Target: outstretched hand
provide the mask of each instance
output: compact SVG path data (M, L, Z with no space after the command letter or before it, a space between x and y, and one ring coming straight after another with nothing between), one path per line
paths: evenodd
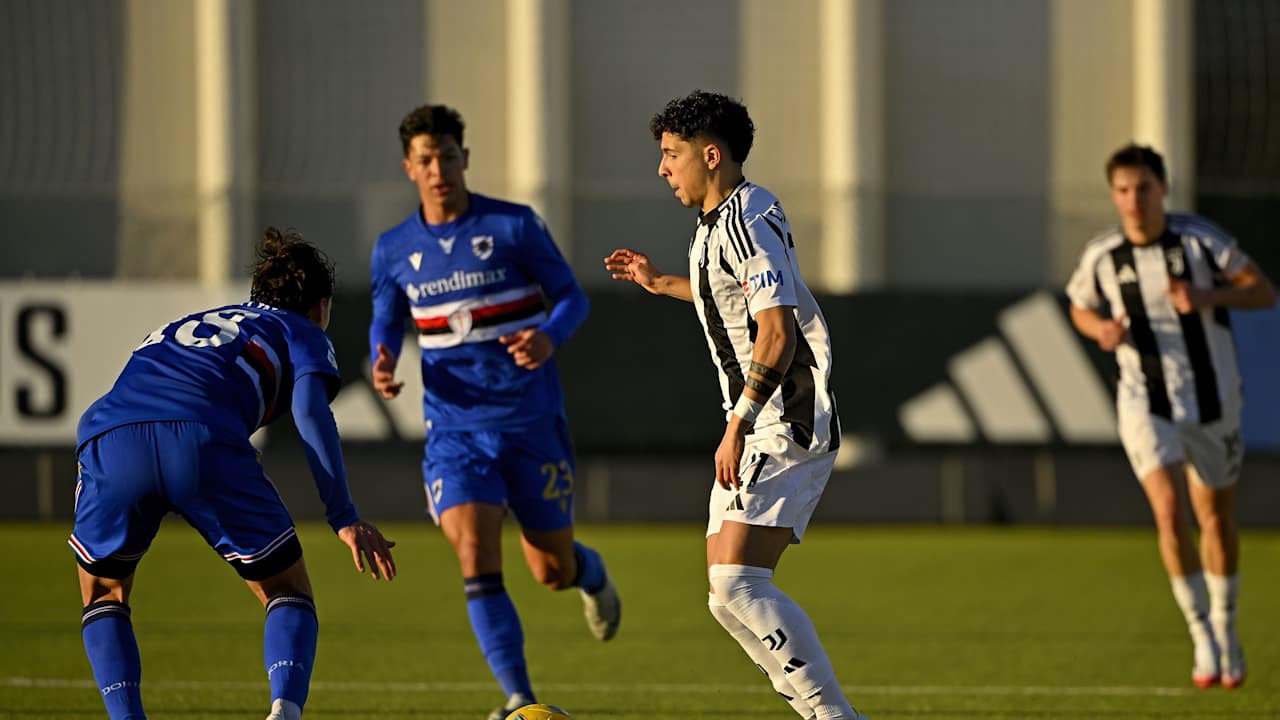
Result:
M511 355L517 366L530 370L536 369L546 362L554 352L554 344L547 333L537 328L527 328L499 337L499 342L506 347L507 352Z
M359 521L339 530L337 536L351 549L354 565L359 572L364 573L367 564L370 573L374 579L392 580L396 574L396 566L390 551L397 543L385 538L375 525L363 521Z
M397 397L403 387L404 382L396 382L394 374L397 363L397 359L384 344L378 343L376 347L377 357L372 360L372 380L375 391L383 398L388 400Z
M610 272L613 279L633 282L653 294L661 294L657 287L657 283L662 274L652 263L645 254L621 247L612 252L604 261L606 269Z

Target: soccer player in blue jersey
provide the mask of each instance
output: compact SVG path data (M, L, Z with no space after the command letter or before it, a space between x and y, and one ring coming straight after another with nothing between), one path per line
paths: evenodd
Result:
M260 464L249 436L290 409L332 528L351 551L356 569L390 581L397 574L389 542L374 525L360 520L349 493L336 425L328 404L337 393L339 376L331 343L326 335L334 283L332 268L325 256L297 235L269 228L259 243L250 302L203 311L176 320L152 332L134 352L111 390L87 409L78 426L79 481L77 485L74 528L69 541L77 557L83 602L82 631L85 649L111 719L145 719L140 693L141 662L128 603L136 566L149 547L165 514L178 512L240 575L265 607L264 657L272 698L269 720L298 720L306 701L319 632L311 585L289 512Z
M537 580L553 590L580 588L590 631L600 640L612 638L620 622L620 601L598 553L573 539L573 458L553 353L588 316L588 301L541 219L528 207L468 192L464 175L470 154L463 141L464 125L459 113L443 105L428 105L412 110L400 124L404 172L417 188L421 204L408 219L379 237L371 261L373 314L370 330L373 386L386 399L394 398L403 387L393 376L407 323L411 319L420 349L427 434L423 467L429 512L455 550L463 576L469 617L479 645L508 700L489 716L499 720L518 707L535 701L524 658L522 626L503 583L500 532L508 508L521 526L524 559Z

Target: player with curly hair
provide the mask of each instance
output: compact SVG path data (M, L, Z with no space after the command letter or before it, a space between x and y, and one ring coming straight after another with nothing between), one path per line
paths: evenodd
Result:
M149 334L131 356L111 390L87 409L79 422L77 453L79 464L74 526L69 542L76 555L83 601L82 630L84 645L107 710L113 720L145 718L141 696L141 658L132 625L129 598L137 566L168 512L180 514L245 581L265 608L264 657L271 693L271 720L298 720L307 697L317 643L318 625L311 585L291 517L248 440L254 431L291 411L332 530L350 548L356 569L390 581L397 573L389 542L375 526L360 519L349 493L337 428L329 406L340 384L333 348L325 333L330 317L334 283L332 266L322 253L295 233L268 228L258 244L249 302L201 311L175 320Z
M774 687L802 718L854 719L863 717L846 700L812 622L800 606L773 584L774 572L786 547L800 541L833 469L840 435L834 396L829 387L832 357L827 323L800 275L790 223L773 193L744 179L742 167L752 147L755 128L744 105L722 94L697 91L672 101L650 121L650 129L662 152L658 172L684 206L700 210L689 250L689 276L662 274L644 253L622 248L605 259L606 268L616 280L633 282L649 292L693 302L717 368L726 416L724 436L714 456L715 481L711 489L707 543L710 612L770 679Z

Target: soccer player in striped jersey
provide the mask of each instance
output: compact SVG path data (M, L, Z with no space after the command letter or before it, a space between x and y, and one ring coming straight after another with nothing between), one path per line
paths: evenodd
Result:
M79 480L77 485L74 528L69 540L77 558L83 602L82 632L85 648L110 718L116 720L145 718L140 694L141 662L128 603L137 564L154 539L164 515L176 511L238 572L265 607L264 658L273 701L269 720L298 720L307 696L319 632L312 589L290 515L260 463L249 436L290 409L332 529L351 550L356 569L389 580L397 573L388 542L374 525L361 521L349 494L337 429L328 404L337 393L339 377L332 346L325 332L330 316L334 274L325 256L297 235L268 228L258 247L250 301L188 315L153 331L136 349L111 390L86 410L78 427Z
M522 625L502 580L501 527L509 508L521 526L524 560L537 580L552 590L579 588L589 629L598 640L609 640L618 630L621 611L617 592L597 551L575 541L573 523L574 461L553 352L586 320L588 301L543 223L531 208L469 192L464 179L470 153L463 143L464 125L457 111L442 105L427 105L409 112L400 125L404 173L416 185L421 203L408 219L379 237L371 262L373 313L370 336L374 388L387 400L402 390L394 375L407 321L411 321L420 351L427 433L423 466L428 510L455 550L464 580L468 613L476 639L507 700L489 718L501 720L518 707L535 702L524 655Z
M1235 623L1238 576L1238 534L1234 516L1235 490L1242 460L1241 423L1242 391L1227 308L1267 308L1275 304L1274 286L1225 231L1199 215L1164 212L1163 202L1168 188L1163 160L1152 148L1130 144L1114 152L1106 165L1106 174L1121 223L1090 240L1067 287L1075 328L1115 355L1119 370L1117 405L1120 437L1133 470L1141 484L1154 514L1161 556L1177 602L1186 619L1194 645L1192 678L1195 685L1235 688L1245 681L1246 667ZM1201 530L1199 548L1194 542L1191 525L1192 510Z
M700 211L689 247L688 276L662 274L643 252L616 249L604 262L613 279L633 282L650 292L691 302L704 329L722 394L727 426L714 458L715 480L711 489L707 543L710 611L802 718L862 718L845 698L814 626L800 606L773 584L773 574L786 547L800 541L833 468L840 437L835 401L830 389L831 348L826 321L800 275L790 224L776 196L744 178L742 167L752 146L754 126L744 105L721 94L697 91L672 101L651 120L650 129L661 150L659 173L683 205Z

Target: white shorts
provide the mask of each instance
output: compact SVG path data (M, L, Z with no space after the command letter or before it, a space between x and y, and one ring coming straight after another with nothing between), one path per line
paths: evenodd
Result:
M800 542L832 472L837 452L812 454L785 435L770 434L761 436L747 435L739 470L740 490L725 489L713 480L709 506L708 536L718 533L724 520L765 527L790 527L793 533L793 543Z
M1208 487L1221 489L1233 486L1238 480L1243 457L1240 420L1238 416L1228 416L1207 424L1175 422L1143 412L1125 412L1122 408L1119 415L1119 434L1133 471L1139 480L1159 467L1187 463L1201 482Z

